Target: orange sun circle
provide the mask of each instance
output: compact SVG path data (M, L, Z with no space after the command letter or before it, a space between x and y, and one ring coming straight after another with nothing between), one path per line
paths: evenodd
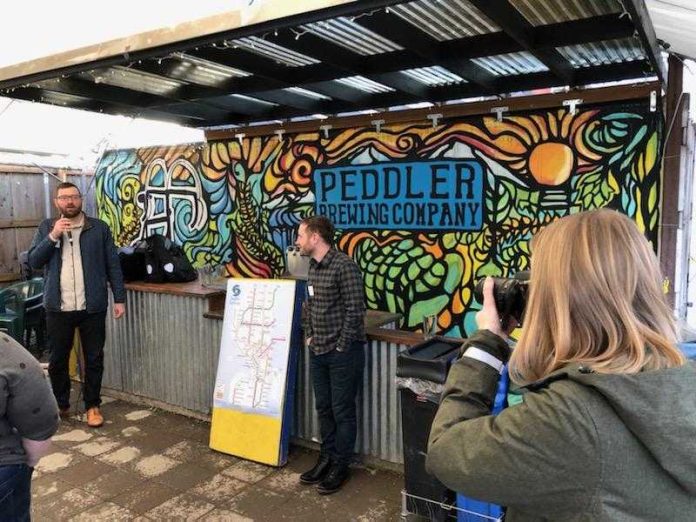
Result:
M573 167L574 159L574 155L573 151L567 144L554 142L544 142L536 145L531 152L528 161L529 171L534 178L539 184L555 186L562 184L569 178Z

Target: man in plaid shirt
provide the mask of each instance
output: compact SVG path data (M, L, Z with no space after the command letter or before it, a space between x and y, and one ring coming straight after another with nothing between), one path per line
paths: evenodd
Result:
M363 280L359 268L351 258L333 247L334 227L330 220L322 216L308 217L300 223L296 244L302 254L311 257L303 316L303 328L310 351L310 365L322 440L320 456L315 466L300 477L302 484L316 484L319 494L328 494L338 491L349 477L349 465L353 454L357 431L356 398L363 374L365 333L364 329L365 307Z

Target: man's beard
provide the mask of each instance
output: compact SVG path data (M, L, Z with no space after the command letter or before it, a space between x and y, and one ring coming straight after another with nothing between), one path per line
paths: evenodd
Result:
M81 207L72 207L74 208L69 208L63 209L63 216L68 218L72 218L78 216L81 211Z

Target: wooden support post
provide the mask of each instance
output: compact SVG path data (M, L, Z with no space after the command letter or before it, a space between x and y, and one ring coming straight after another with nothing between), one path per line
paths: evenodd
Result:
M683 91L683 62L670 54L669 60L668 79L666 99L666 125L664 133L666 144L663 162L661 220L659 252L660 264L665 281L667 299L670 306L675 307L675 298L674 285L676 262L677 234L679 226L679 218L680 158L683 138L682 121L683 104L684 100Z

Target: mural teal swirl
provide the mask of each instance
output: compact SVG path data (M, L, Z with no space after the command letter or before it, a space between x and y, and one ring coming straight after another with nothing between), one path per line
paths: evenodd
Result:
M429 124L404 124L385 127L378 134L373 127L336 130L327 140L317 132L286 134L281 142L274 136L173 147L108 152L96 169L100 216L109 223L119 244L126 244L157 230L179 242L196 266L225 263L229 274L246 277L274 277L284 273L284 249L292 243L298 222L316 210L314 175L321 169L354 168L380 164L416 165L420 162L473 162L481 165L484 178L480 227L473 230L385 230L368 222L339 231L337 246L355 258L364 274L368 307L402 313L402 328L417 330L424 314L437 314L439 330L458 336L472 330L477 305L471 293L476 280L485 275L508 275L528 267L530 238L543 226L567 214L608 206L631 216L657 249L660 188L660 118L649 110L647 101L627 104L584 108L572 114L563 109L528 112L498 119L485 116L445 122L434 128Z

